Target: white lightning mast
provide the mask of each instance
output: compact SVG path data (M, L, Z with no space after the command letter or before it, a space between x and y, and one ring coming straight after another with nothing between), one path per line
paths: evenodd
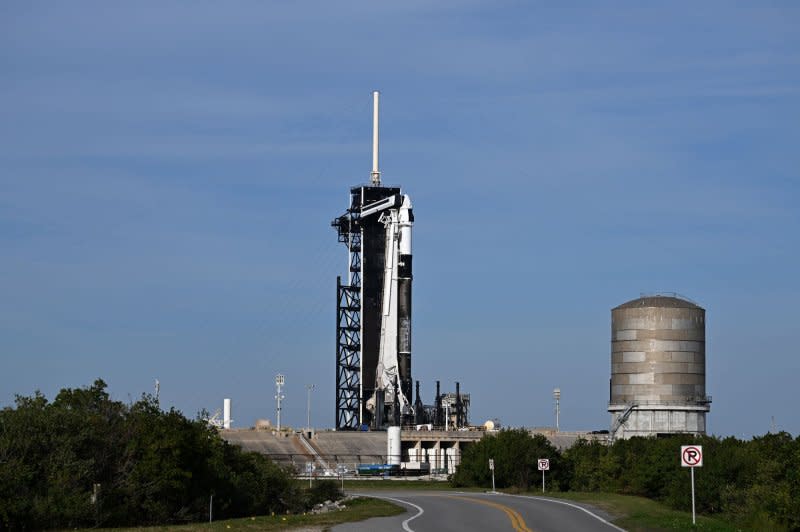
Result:
M380 95L379 91L373 91L373 162L371 176L372 185L381 186L381 181L379 167L379 95Z

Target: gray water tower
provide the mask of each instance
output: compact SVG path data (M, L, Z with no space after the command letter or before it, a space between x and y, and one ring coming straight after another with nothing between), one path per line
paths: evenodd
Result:
M659 294L639 297L611 310L611 373L609 411L611 415L611 438L629 438L633 436L653 436L679 433L706 434L706 415L710 409L711 397L706 394L705 338L705 310L698 305L675 294Z

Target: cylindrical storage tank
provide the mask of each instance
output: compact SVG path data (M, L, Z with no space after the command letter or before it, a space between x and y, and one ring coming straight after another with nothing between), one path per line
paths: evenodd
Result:
M609 411L612 415L611 437L681 433L705 434L705 415L709 410L710 398L706 395L705 378L705 310L696 304L674 295L641 296L611 310L611 374Z
M387 463L390 465L401 465L401 427L397 426L389 426L387 432Z
M225 397L223 404L223 425L224 429L231 429L231 399Z

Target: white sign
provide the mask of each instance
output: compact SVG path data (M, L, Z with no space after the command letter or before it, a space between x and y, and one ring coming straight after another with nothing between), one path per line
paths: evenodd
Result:
M702 446L698 445L687 445L685 446L681 446L681 467L690 467L691 477L692 512L692 521L693 525L696 524L695 497L694 468L703 466L703 459Z
M685 446L681 446L681 465L684 467L702 467L703 461L702 446L698 445L689 445Z
M494 460L495 459L489 459L489 469L493 471L495 469Z
M541 471L549 471L549 459L539 459L538 462L538 470Z

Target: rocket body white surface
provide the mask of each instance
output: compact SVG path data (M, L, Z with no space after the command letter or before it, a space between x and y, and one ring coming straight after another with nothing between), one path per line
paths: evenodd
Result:
M397 402L401 412L406 415L411 413L411 378L410 369L411 347L411 291L412 269L412 236L413 216L411 200L408 195L398 195L373 205L368 206L361 212L370 215L379 213L385 226L385 249L382 297L381 332L379 357L376 372L376 389L385 391L386 404ZM368 407L373 410L377 405L374 397L368 401Z
M410 198L408 195L404 195L398 216L398 222L400 230L399 249L400 256L412 254L412 229L413 223L412 206Z

